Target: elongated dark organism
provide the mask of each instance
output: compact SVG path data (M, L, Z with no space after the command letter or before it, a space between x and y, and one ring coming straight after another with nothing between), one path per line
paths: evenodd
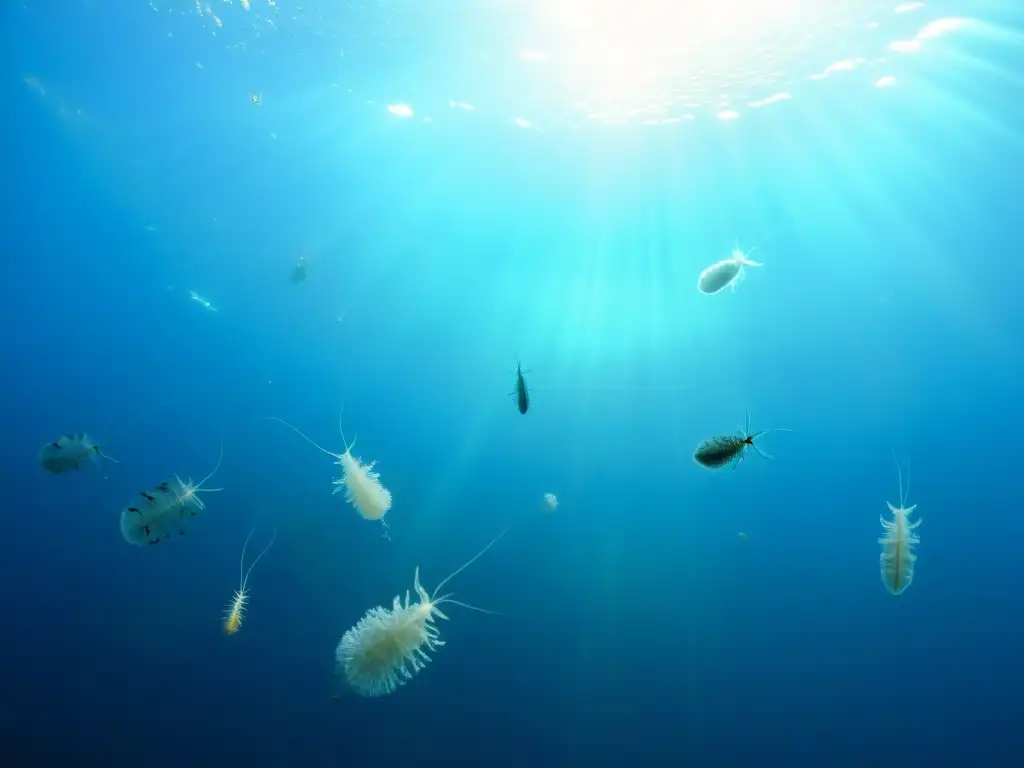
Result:
M720 435L707 438L700 443L694 453L693 457L696 462L705 468L714 469L720 468L734 462L734 471L743 461L745 449L749 446L764 458L770 459L774 458L760 449L754 441L758 438L772 431L793 431L785 428L777 428L751 433L749 412L746 412L745 427L736 435Z
M529 409L530 403L530 396L520 363L517 359L516 384L516 388L514 392L517 402L517 407L520 413L525 415Z

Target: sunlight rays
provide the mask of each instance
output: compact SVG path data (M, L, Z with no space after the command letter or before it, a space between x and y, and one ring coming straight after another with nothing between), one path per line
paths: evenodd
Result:
M855 82L862 88L903 88L900 57L916 53L928 54L935 43L975 25L972 8L983 14L1014 8L1012 0L956 0L941 7L925 1L863 0L630 0L539 0L468 8L424 25L414 0L392 0L377 7L320 8L315 15L304 11L298 0L279 0L271 5L256 2L246 11L236 4L222 8L223 26L215 24L205 6L194 7L190 0L162 0L202 25L219 54L203 71L207 77L223 67L225 49L232 58L256 59L284 50L286 40L306 41L307 53L337 64L329 69L335 104L298 123L285 117L286 103L297 99L272 83L252 83L254 89L267 91L266 109L278 103L277 115L290 126L271 126L272 116L260 116L265 136L352 131L351 119L361 113L379 112L372 124L397 116L417 125L428 123L541 130L588 124L671 125L698 119L736 122L754 110L792 108L786 104L821 94L814 81ZM405 55L411 40L429 50L438 38L456 35L473 43L464 49L446 47L446 65L434 63L428 97L420 87L414 101L404 102L409 93L389 93L363 68L383 58L415 67ZM487 50L485 65L478 56Z

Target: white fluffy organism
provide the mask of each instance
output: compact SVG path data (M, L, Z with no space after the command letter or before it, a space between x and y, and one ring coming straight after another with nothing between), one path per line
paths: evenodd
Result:
M223 454L221 449L221 455L213 471L198 484L193 484L190 478L186 483L177 475L158 484L154 488L139 493L139 498L122 509L120 524L122 533L126 541L137 546L153 545L169 538L174 532L184 536L187 521L206 508L198 494L204 492L216 492L224 489L203 487L219 469Z
M883 584L891 594L898 595L905 591L912 583L917 557L912 548L921 542L915 531L921 521L910 522L909 517L916 509L916 505L906 508L906 501L909 490L909 471L907 485L905 490L902 481L902 473L897 460L900 501L898 508L886 502L893 516L891 521L879 516L885 534L877 540L882 546L880 557L880 571Z
M345 446L344 452L340 454L329 451L315 442L291 424L276 417L263 417L284 424L320 451L335 458L341 469L341 476L332 481L335 486L333 493L344 492L346 501L350 503L365 520L380 521L385 525L385 535L387 535L386 523L383 519L393 503L391 493L380 483L379 474L373 471L376 461L364 464L358 459L352 456L351 450L355 444L355 439L350 446L344 436L339 415L339 431Z
M38 460L43 469L52 474L60 474L73 470L81 469L90 460L95 463L98 455L115 463L119 462L102 452L102 443L94 443L85 432L77 433L64 435L53 441L42 446L38 455Z
M547 513L552 513L558 508L558 501L556 497L553 493L545 493L543 496L542 510Z
M452 594L437 595L446 584L490 549L506 533L507 528L472 558L439 583L431 595L420 585L418 565L415 570L413 589L418 600L411 603L408 590L403 603L397 594L390 609L379 606L370 609L357 624L345 632L336 649L336 673L345 680L352 690L363 697L377 697L390 694L421 671L430 660L427 651L437 651L444 643L434 622L435 618L449 619L438 607L447 603L484 613L494 613L453 599Z

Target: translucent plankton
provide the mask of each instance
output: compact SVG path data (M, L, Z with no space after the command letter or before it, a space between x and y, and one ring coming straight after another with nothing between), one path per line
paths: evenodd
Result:
M553 493L545 493L543 496L542 509L547 513L552 513L558 508L558 501L556 497Z
M364 520L379 521L386 525L384 517L391 507L392 499L391 493L381 484L378 473L373 471L376 462L362 464L360 460L352 456L351 450L355 444L355 439L350 446L344 436L339 416L339 431L345 446L344 453L338 454L325 449L288 422L275 417L264 417L271 420L280 422L291 429L308 442L322 452L335 458L337 463L341 468L341 476L332 481L335 486L333 493L344 492L346 501L351 504Z
M177 475L156 485L151 489L140 492L137 498L122 509L120 523L122 533L126 541L137 546L155 545L175 534L185 535L187 521L205 509L205 505L199 497L200 493L221 491L223 488L204 488L205 483L211 479L219 468L223 454L221 450L221 455L213 471L198 484L193 484L190 478L186 483Z
M700 292L709 295L718 293L729 286L734 292L736 285L744 278L744 267L762 267L762 263L751 260L750 256L756 251L756 246L748 255L737 247L732 250L730 257L722 260L704 269L699 276L697 287Z
M73 470L78 470L84 467L88 461L96 462L97 455L115 463L119 462L102 452L102 443L94 443L85 432L66 434L42 446L38 455L38 462L46 471L52 474L60 474Z
M883 584L892 595L900 595L912 584L917 557L912 548L921 542L915 531L921 521L910 522L909 517L916 509L916 505L906 508L906 498L909 492L909 475L906 489L904 489L901 470L897 459L900 504L898 508L886 501L888 507L893 516L893 520L887 520L880 515L879 519L885 534L877 540L882 547L880 558L880 573Z
M391 609L378 606L370 609L357 624L345 632L336 649L336 671L357 694L366 697L377 697L390 694L421 671L430 660L429 651L437 651L444 643L434 622L435 618L449 619L439 608L444 604L452 604L484 613L494 613L453 599L451 593L436 596L446 584L485 553L503 537L507 528L478 553L446 578L430 594L420 585L418 565L415 569L413 591L418 599L413 603L407 590L404 602L396 595Z
M239 567L240 581L240 586L235 592L225 611L222 628L226 635L232 635L240 630L244 619L249 597L247 586L248 579L253 569L260 560L272 547L276 538L276 529L267 545L243 574L244 558L247 545L255 529L252 529L247 537L243 546Z

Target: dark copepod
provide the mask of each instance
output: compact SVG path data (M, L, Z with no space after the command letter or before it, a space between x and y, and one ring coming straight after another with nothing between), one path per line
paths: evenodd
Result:
M730 463L735 462L733 469L735 470L743 460L745 449L749 446L764 458L770 459L774 458L759 448L754 441L758 438L772 431L793 431L785 428L777 428L751 433L750 428L750 412L746 412L745 427L735 435L720 435L707 438L700 443L694 452L693 459L704 468L715 469L723 467Z
M520 363L517 359L516 384L516 388L514 392L509 394L516 396L517 406L520 413L525 415L529 409L530 403L530 396Z

